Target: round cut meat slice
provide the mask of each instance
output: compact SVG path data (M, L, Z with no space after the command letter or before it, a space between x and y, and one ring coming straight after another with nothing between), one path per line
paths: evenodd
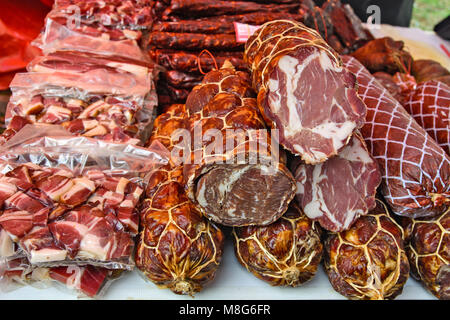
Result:
M306 163L313 164L319 163L338 153L348 142L353 132L362 126L366 110L364 105L357 95L354 88L356 83L355 78L325 52L314 48L305 48L281 57L271 73L268 81L267 92L257 98L265 98L261 103L266 114L274 123L274 127L279 130L280 143L293 153L300 156Z
M381 182L381 174L377 163L369 153L362 138L357 134L352 137L348 145L336 156L323 163L315 165L300 164L296 169L294 175L297 182L297 191L296 198L308 217L319 222L324 229L335 232L346 230L360 217L376 206L375 197L377 188Z
M215 165L208 167L197 179L195 186L195 201L209 219L221 224L230 226L267 225L278 219L285 211L284 205L292 199L295 186L290 175L281 170L276 170L272 174L269 167L262 165L254 165L242 164L230 165L226 164L222 165Z

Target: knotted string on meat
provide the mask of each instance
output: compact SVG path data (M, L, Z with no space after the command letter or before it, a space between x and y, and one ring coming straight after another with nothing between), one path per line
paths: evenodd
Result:
M222 257L224 236L221 230L204 218L195 208L186 195L184 189L183 168L182 164L177 165L172 160L171 163L153 172L146 190L146 196L141 211L141 229L135 257L136 264L146 277L162 288L168 288L178 294L187 294L192 295L201 290L203 286L214 279ZM170 151L177 147L172 135L178 129L186 128L186 116L184 105L174 105L155 120L154 127L149 143L157 139Z

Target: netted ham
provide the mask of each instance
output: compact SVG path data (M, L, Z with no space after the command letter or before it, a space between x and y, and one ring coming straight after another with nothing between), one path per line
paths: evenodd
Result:
M133 237L138 233L138 213L136 209L144 189L127 178L108 176L101 172L89 171L86 176L77 176L69 170L44 167L29 163L18 166L0 177L2 199L1 204L0 225L27 256L31 263L37 265L62 265L80 263L88 263L119 268L133 268L131 257L134 246Z
M409 97L403 105L405 108L412 116L441 147L450 155L450 87L442 82L434 80L429 80L418 84L416 88L409 93Z
M303 24L291 21L279 20L266 23L247 40L244 58L252 72L253 86L258 93L258 106L266 121L274 129L279 130L279 143L292 153L299 156L308 164L320 163L335 155L348 143L353 132L363 125L366 112L366 107L356 93L356 78L344 68L341 60L337 54L321 37L315 30L305 27Z
M321 231L319 226L305 215L297 205L291 204L286 213L274 223L266 226L257 226L237 227L233 229L235 254L241 265L258 278L265 281L273 286L299 286L312 279L315 275L321 262L323 246L320 240Z
M226 62L219 70L212 71L205 75L201 84L195 87L186 100L186 111L189 118L191 137L193 137L192 156L189 163L185 164L185 175L187 194L200 212L210 219L218 223L230 226L259 225L267 225L278 219L287 209L288 205L295 195L295 182L292 175L272 144L270 134L266 129L263 118L258 111L254 92L247 72L236 71L232 65Z
M375 197L378 187L381 182L381 174L376 161L369 153L363 139L358 133L353 136L348 145L336 156L318 165L299 164L293 171L297 184L297 192L296 197L299 204L309 218L318 221L323 228L330 231L339 232L347 229L359 218L375 207Z
M422 282L429 291L439 299L446 300L450 300L450 211L448 210L440 216L432 218L413 219L403 218L402 223L405 229L407 240L406 249L411 267L411 273L414 278Z
M161 288L168 288L175 293L194 295L214 279L222 258L224 239L222 231L202 216L185 194L182 164L171 161L171 163L156 170L151 174L141 211L141 229L135 256L136 265L146 277ZM187 120L184 105L174 105L165 112L156 118L152 134L149 142L158 140L172 153L176 152L179 139L176 135L177 130L185 128ZM189 146L190 140L184 142Z
M450 201L450 158L445 152L389 93L368 71L362 64L352 57L344 56L345 67L356 75L358 82L358 93L365 103L368 111L365 126L360 130L370 152L378 162L382 175L382 182L380 190L395 214L411 217L430 216L441 214L448 209Z
M403 288L409 276L410 269L407 256L404 249L404 236L402 228L390 217L386 205L377 199L377 206L367 215L359 218L350 229L339 233L329 233L324 243L324 266L329 279L334 289L345 297L355 300L378 300L393 299L402 293Z

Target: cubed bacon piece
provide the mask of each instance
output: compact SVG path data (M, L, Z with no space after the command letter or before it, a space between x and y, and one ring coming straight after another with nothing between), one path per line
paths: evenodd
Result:
M28 167L24 165L25 166L20 166L12 170L5 174L6 177L11 177L16 178L20 180L25 181L29 183L33 183L29 173Z
M102 171L98 170L90 170L86 172L86 177L91 180L97 183L101 183L106 177L104 173Z
M39 119L39 122L44 123L54 124L59 123L70 120L72 115L72 111L66 108L61 107L57 106L51 105L46 111L44 115Z
M108 133L108 131L104 126L100 125L97 126L83 133L83 136L90 137L102 136Z
M24 236L28 232L32 229L33 225L33 215L27 211L22 211L6 210L0 217L0 226L15 238L19 238Z
M37 228L35 229L20 240L20 244L23 249L27 252L30 263L43 263L47 262L60 261L65 259L67 255L67 251L61 248L55 244L53 236L47 225L46 227Z
M51 221L52 221L63 215L66 212L72 208L70 207L62 204L58 204L49 214L48 220Z
M124 197L124 195L120 193L108 191L102 196L105 198L105 207L116 207L123 201Z
M42 96L38 95L32 98L29 103L25 104L22 104L21 107L19 114L25 116L39 113L44 109L44 105L43 101Z
M8 125L8 129L11 129L17 132L21 129L26 125L30 123L32 123L25 118L20 116L13 116Z
M13 256L15 252L15 246L13 240L5 229L0 228L0 258Z
M87 107L78 117L78 118L82 119L91 118L95 118L98 114L111 107L112 106L106 103L102 100L98 100Z
M68 192L72 188L73 184L72 180L70 178L59 175L56 175L40 180L36 183L37 188L38 188L45 193L52 199L55 201L59 201L61 196Z
M53 222L49 224L49 228L54 237L57 244L62 247L67 251L69 257L73 259L78 253L82 237L88 232L88 227L84 225L74 221L70 221L72 217L68 217L69 221L63 220L58 220Z
M25 191L33 187L33 184L23 180L17 178L11 177L5 177L7 176L3 177L0 180L1 181L6 184L10 184L14 185L17 189L21 191Z
M125 190L129 182L129 180L125 178L121 177L118 182L116 188L116 193L124 194L125 192Z
M17 210L25 210L31 213L35 213L44 208L44 206L38 200L34 199L27 194L21 191L19 191L9 198L5 200L4 204L6 209L13 208Z
M68 109L72 111L72 113L77 114L81 113L87 106L87 105L83 100L72 98L67 98L69 99L65 99L66 107Z
M95 183L87 178L82 177L80 178L76 178L72 180L73 184L72 188L67 192L63 195L62 195L60 200L64 204L71 206L76 206L80 204L85 202L96 188Z
M127 230L129 232L135 236L138 232L139 217L137 213L134 209L134 208L120 206L118 210L117 211L117 218L120 222Z
M33 214L32 220L33 224L33 226L40 226L44 227L47 225L48 217L50 212L50 208L46 207L44 207L44 208Z
M12 195L16 193L17 189L17 188L14 184L7 181L6 180L5 178L1 178L0 181L0 206L4 204L2 203L7 199L11 197Z

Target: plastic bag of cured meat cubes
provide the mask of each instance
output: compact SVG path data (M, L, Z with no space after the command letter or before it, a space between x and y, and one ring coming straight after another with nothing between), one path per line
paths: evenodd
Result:
M8 140L27 123L60 124L70 132L77 135L109 141L140 145L145 141L151 129L157 99L151 77L137 77L130 73L114 72L104 69L93 69L82 73L61 72L43 73L21 73L16 75L11 84L12 95L6 111L5 119L7 128L2 137L3 143Z
M6 293L27 285L40 289L44 289L53 286L63 291L71 293L76 292L79 298L100 298L104 295L111 284L123 274L124 270L116 269L110 269L88 265L86 266L68 266L52 267L48 268L32 266L26 257L0 261L0 291Z
M50 52L72 50L96 53L108 56L125 57L131 57L138 61L147 61L149 56L139 48L145 33L150 27L152 23L149 0L135 0L121 1L117 0L97 1L64 0L56 2L52 10L47 16L44 30L41 35L32 43L42 49L45 54Z
M5 239L8 235L14 246L6 243L0 246L10 249L3 250L8 258L25 256L33 266L45 267L90 265L112 269L122 269L131 270L134 266L132 255L134 248L134 237L138 234L139 217L138 208L145 186L148 174L158 167L167 163L168 156L164 147L157 142L146 148L138 147L127 144L117 144L95 139L67 135L65 130L59 126L45 125L27 125L15 136L0 148L0 226Z

